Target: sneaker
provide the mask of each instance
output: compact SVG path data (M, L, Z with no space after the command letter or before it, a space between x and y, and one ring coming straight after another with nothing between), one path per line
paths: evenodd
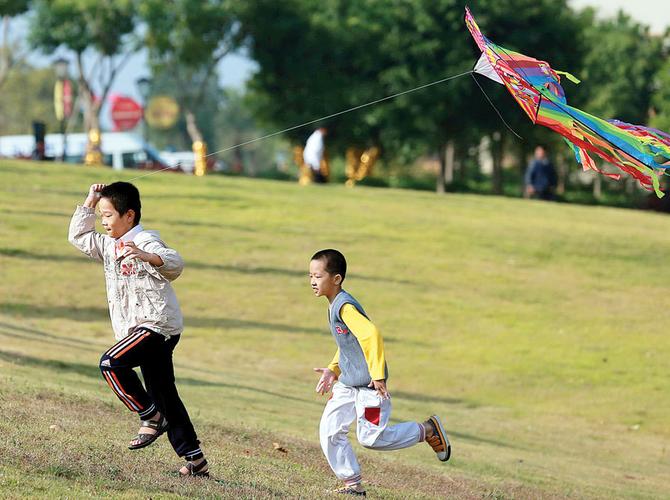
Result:
M345 486L332 491L333 493L338 494L350 495L361 496L366 496L366 492L362 485L358 485L350 486Z
M426 441L437 455L437 457L440 461L445 462L449 460L451 453L451 447L445 430L438 416L433 414L426 422L426 424L430 424L433 428L433 436L426 438Z

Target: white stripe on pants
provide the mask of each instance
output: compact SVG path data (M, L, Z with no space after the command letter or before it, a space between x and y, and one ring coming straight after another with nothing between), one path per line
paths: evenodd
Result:
M422 433L421 423L413 422L406 422L388 427L391 410L391 399L384 400L371 388L354 388L338 382L333 386L331 399L327 402L320 424L320 440L322 449L331 467L338 479L345 480L360 476L360 467L347 436L351 424L357 420L357 438L360 444L367 448L378 450L395 450L409 447L421 441Z

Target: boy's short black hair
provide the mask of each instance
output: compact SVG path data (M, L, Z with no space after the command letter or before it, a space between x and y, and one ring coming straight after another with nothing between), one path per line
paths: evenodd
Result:
M346 276L347 265L346 260L342 253L334 249L325 249L317 252L312 256L311 260L323 260L325 263L325 268L328 273L333 275L337 274L341 275L343 281Z
M109 200L120 215L123 215L132 209L135 212L134 225L139 224L141 217L141 209L140 194L137 188L131 183L118 181L105 186L100 192L100 196Z

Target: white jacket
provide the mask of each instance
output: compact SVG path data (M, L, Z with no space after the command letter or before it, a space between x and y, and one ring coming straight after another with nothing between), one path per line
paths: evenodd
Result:
M117 340L125 339L136 327L146 327L167 337L181 334L183 330L183 319L179 304L170 282L178 278L183 269L183 260L176 251L167 247L156 231L143 230L141 226L136 226L118 241L133 241L141 250L159 255L164 264L158 268L138 259L129 260L117 260L117 240L95 231L96 209L78 206L74 213L69 226L69 242L93 259L103 263L111 322Z
M313 132L307 140L303 153L303 161L307 164L314 170L319 170L324 151L324 139L321 130L318 129L314 132Z

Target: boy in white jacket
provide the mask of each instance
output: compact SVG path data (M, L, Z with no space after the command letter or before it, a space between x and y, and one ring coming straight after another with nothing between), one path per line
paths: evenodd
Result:
M208 476L208 466L188 414L178 394L175 384L172 354L183 330L183 320L178 301L170 283L180 275L183 269L183 260L175 250L168 248L155 231L145 231L140 224L141 208L139 191L134 185L124 182L116 182L110 185L92 184L83 206L78 206L70 222L69 241L86 255L103 263L111 321L117 342L102 355L100 362L100 369L106 381L120 400L132 411L139 415L141 422L137 436L130 441L129 449L138 449L150 445L165 431L176 453L188 461L178 472L183 476ZM95 206L100 209L103 227L108 235L95 232ZM146 389L133 369L140 366L145 381Z

